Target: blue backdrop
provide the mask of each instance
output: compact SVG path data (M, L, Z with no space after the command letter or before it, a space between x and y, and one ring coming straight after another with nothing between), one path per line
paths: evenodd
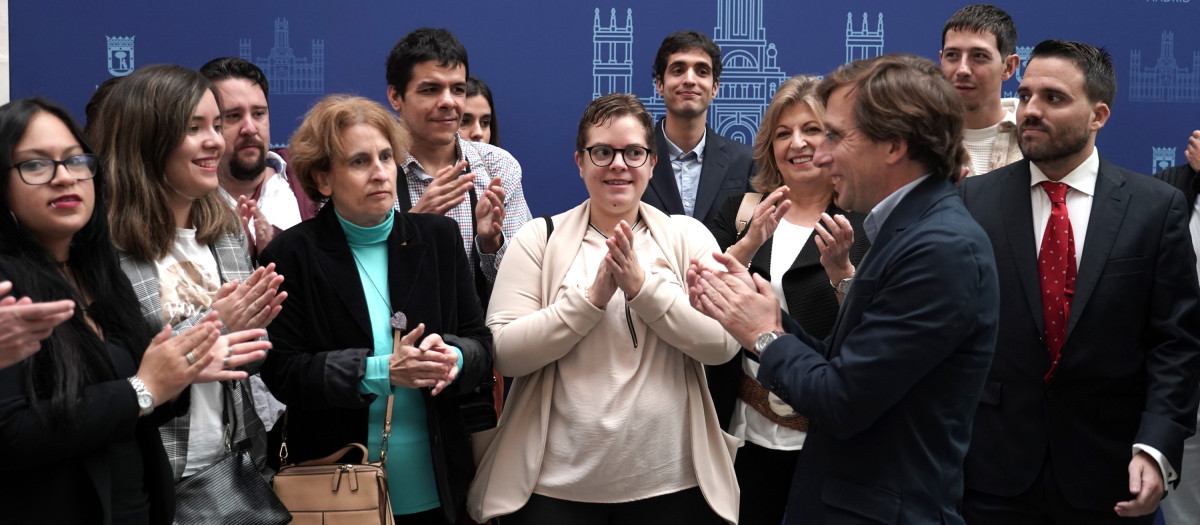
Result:
M272 142L285 143L309 106L323 94L349 91L385 102L384 59L396 40L419 26L446 27L469 48L471 72L486 80L494 91L504 144L523 165L526 197L535 216L565 210L587 196L572 160L576 122L595 94L632 90L658 110L651 79L652 59L662 38L672 30L691 28L713 35L725 53L721 90L709 118L721 134L748 141L777 82L795 73L825 74L850 59L905 51L936 59L943 23L964 1L888 1L704 0L692 1L460 0L453 2L378 1L225 1L194 2L57 0L53 2L10 2L11 97L43 95L63 103L82 120L84 105L99 82L151 63L174 63L194 68L217 56L242 55L265 67L271 80ZM1200 126L1200 0L1049 0L1037 2L996 2L1017 20L1020 49L1027 50L1045 38L1074 39L1108 47L1114 58L1120 88L1111 118L1097 140L1102 153L1119 164L1146 174L1182 161L1187 135ZM1017 80L1007 82L1006 91L1016 91Z

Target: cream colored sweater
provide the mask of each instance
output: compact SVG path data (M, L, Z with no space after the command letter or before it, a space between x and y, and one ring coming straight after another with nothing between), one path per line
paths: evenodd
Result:
M603 325L608 310L625 311L619 298L602 311L586 300L578 273L570 277L583 245L590 209L587 202L554 218L555 230L547 243L545 221L530 221L512 240L497 277L487 321L495 336L496 368L505 375L516 377L496 433L482 458L468 497L468 511L477 522L521 509L547 473L552 474L551 497L587 501L622 499L616 491L597 496L593 491L608 473L596 471L595 451L641 433L664 433L663 423L677 428L678 436L664 441L681 447L690 467L674 472L676 485L688 469L713 510L727 521L737 523L739 494L732 463L739 440L721 431L706 384L702 365L727 362L737 351L738 345L717 323L690 307L684 277L691 257L715 266L710 254L719 248L701 223L685 216L670 216L642 203L640 213L652 246L644 251L654 259L640 261L648 271L642 289L629 303L639 341L637 371L588 370L598 363L575 355L599 350L589 336L596 328L607 333L593 341L621 349L615 341L629 336L627 328ZM614 454L608 460L628 469L663 452L643 449ZM660 410L674 401L682 401L677 417L654 422L628 417L643 409ZM576 413L572 423L553 407L566 391L575 394L565 402L592 413ZM589 448L579 453L583 463L562 464L568 446ZM580 401L590 388L598 399L612 400L607 409ZM642 483L625 500L657 495ZM624 384L613 379L624 374L644 384ZM575 465L581 465L574 483L568 483ZM659 396L656 400L634 399L638 394ZM544 465L543 460L554 457L554 465ZM596 432L609 424L610 433ZM663 387L671 389L670 395L661 395ZM665 486L663 494L679 489ZM572 426L582 431L572 436Z

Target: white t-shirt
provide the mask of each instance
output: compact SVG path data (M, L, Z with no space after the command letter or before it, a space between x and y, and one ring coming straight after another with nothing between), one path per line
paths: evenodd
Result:
M197 242L195 229L178 228L175 242L170 252L155 263L159 281L163 323L173 326L211 307L221 283L216 259L208 247ZM222 387L218 382L192 385L186 463L183 476L190 476L219 460L224 453L223 433L221 417L222 403Z
M999 123L989 127L980 129L964 129L963 142L971 157L973 173L985 173L989 172L991 154L999 132Z

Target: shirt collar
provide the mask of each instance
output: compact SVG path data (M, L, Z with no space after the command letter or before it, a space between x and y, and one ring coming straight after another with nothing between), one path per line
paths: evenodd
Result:
M664 139L667 145L667 152L670 160L673 161L679 160L680 157L691 152L683 152L677 145L672 142L665 132L665 119L659 124L662 129ZM706 125L704 133L694 149L690 150L696 154L697 162L703 163L707 134L707 127Z
M877 204L870 212L864 220L863 227L869 241L874 243L883 223L906 195L921 182L928 178L930 174L925 174L896 190Z
M266 156L266 166L271 168L277 172L278 176L287 182L288 178L286 172L286 161L278 154L267 149Z
M1097 148L1093 147L1091 154L1078 166L1059 181L1065 183L1071 188L1093 197L1098 174L1099 161ZM1036 186L1041 182L1050 180L1036 164L1031 161L1030 165L1031 177L1031 187Z
M431 180L433 177L415 157L410 153L407 154L406 159L402 167L402 171L406 174L412 174L421 180ZM469 163L475 163L476 159L468 157L468 147L465 140L461 138L457 131L455 137L458 155L457 160L461 161L466 157Z

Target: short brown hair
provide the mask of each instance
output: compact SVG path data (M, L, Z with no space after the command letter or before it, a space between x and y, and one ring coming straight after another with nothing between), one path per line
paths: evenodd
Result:
M197 72L174 65L152 65L137 69L115 85L101 106L96 117L103 127L92 129L98 140L96 148L102 159L103 169L110 177L111 203L108 214L113 242L120 249L139 259L151 261L160 259L170 252L176 238L175 220L167 203L171 189L167 186L165 167L171 153L181 144L194 113L205 93L211 93L220 107L220 97L210 81ZM222 236L241 232L239 221L231 206L214 189L191 203L190 217L196 228L196 240L204 244L212 243Z
M919 163L936 178L954 180L960 169L965 110L961 98L936 64L927 59L908 54L890 54L871 59L859 60L840 67L818 86L818 95L826 104L833 91L846 86L856 95L853 111L856 129L875 142L902 141L907 144L908 158Z
M611 120L627 116L633 116L641 123L645 129L646 146L653 156L655 147L654 126L652 118L635 94L612 93L600 97L594 100L589 104L580 120L576 142L577 152L582 152L586 146L588 132L591 127L602 125Z
M782 114L796 104L807 104L824 128L825 107L816 91L821 79L811 75L795 75L781 84L764 114L753 144L754 160L759 168L758 172L751 180L751 184L755 191L769 193L784 184L781 173L776 163L773 147L774 130L778 125Z
M309 110L304 120L291 137L289 144L289 162L306 195L315 202L323 202L328 198L321 194L315 179L315 172L329 172L333 162L345 156L345 148L342 142L342 132L357 124L368 124L379 130L391 145L398 167L407 155L410 139L409 135L399 124L395 115L373 100L358 96L336 94L324 97Z

